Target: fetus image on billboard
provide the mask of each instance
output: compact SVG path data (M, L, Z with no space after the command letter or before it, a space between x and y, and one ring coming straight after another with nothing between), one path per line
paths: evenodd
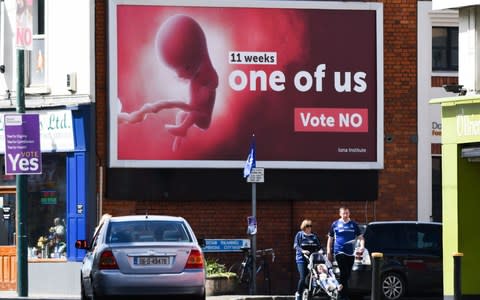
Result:
M382 140L377 140L383 124L382 97L377 88L383 77L378 78L377 72L383 68L376 54L384 52L378 29L383 24L376 7L345 3L332 8L319 2L312 2L312 8L248 7L217 7L181 0L173 5L159 5L160 1L147 5L139 5L136 1L112 0L113 5L109 35L109 63L110 155L113 167L228 167L230 162L242 166L248 152L252 134L255 134L258 160L276 168L305 167L312 168L378 167Z
M218 82L218 76L210 60L203 30L195 20L185 15L176 15L167 19L161 26L156 36L154 46L159 58L165 65L174 70L179 78L189 81L189 97L188 102L178 99L161 99L146 103L137 110L129 112L120 112L118 116L119 124L137 123L145 120L148 114L154 114L165 109L180 109L176 114L175 124L167 124L163 126L174 138L172 151L176 151L180 147L182 139L186 137L188 129L194 125L201 129L206 130L210 126Z

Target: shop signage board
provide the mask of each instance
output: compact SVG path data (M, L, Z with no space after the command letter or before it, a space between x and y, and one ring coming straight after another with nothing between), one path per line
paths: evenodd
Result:
M51 152L70 152L75 150L74 136L72 112L71 110L43 110L37 112L39 117L40 127L40 145L42 153ZM5 153L4 142L5 137L4 132L4 114L0 112L0 153Z
M38 174L42 174L42 161L40 145L40 141L39 118L38 114L7 114L4 116L5 132L5 174L13 175Z

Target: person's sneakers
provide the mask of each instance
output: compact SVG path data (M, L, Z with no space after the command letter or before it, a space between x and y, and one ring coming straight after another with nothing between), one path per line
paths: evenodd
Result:
M295 295L295 300L301 300L302 298L299 292L296 292Z

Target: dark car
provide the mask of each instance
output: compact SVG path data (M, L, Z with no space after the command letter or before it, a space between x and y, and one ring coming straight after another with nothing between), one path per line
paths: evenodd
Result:
M383 265L381 269L381 290L384 298L391 300L398 299L407 294L412 295L419 295L423 294L436 295L443 293L442 231L442 224L434 222L394 221L374 222L368 224L364 232L365 246L369 253L378 252L383 253ZM372 265L356 262L353 267L349 285L350 291L358 295L370 293L372 285Z

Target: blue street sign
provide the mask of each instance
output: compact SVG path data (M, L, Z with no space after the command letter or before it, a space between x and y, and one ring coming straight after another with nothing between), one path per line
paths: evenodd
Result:
M243 248L250 248L250 239L205 239L205 244L206 244L204 248L202 248L203 252L241 252Z

